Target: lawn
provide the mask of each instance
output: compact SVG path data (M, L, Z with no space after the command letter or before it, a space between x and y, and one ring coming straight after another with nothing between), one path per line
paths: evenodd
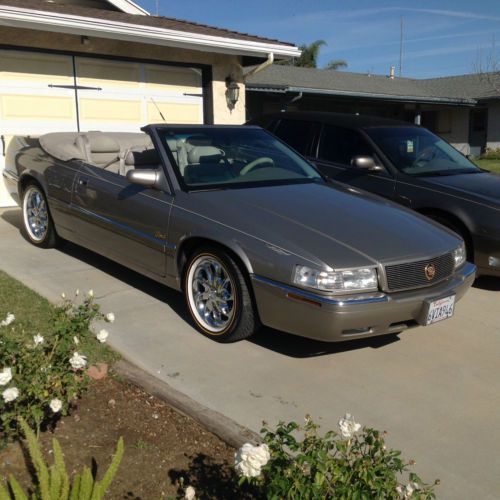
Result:
M473 162L481 168L488 170L492 172L500 173L500 160L486 159L477 159Z

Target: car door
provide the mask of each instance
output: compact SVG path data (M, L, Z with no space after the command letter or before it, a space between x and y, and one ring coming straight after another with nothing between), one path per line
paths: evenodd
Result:
M359 131L332 125L324 124L322 128L317 149L317 153L313 161L321 172L333 179L366 190L393 200L395 195L395 178L384 168L380 171L370 171L354 167L350 163L355 156L373 156L378 165L383 166L374 149L368 141Z
M172 247L168 241L168 224L173 197L171 193L130 183L125 176L82 162L75 182L72 204L77 220L78 237L84 240L83 244L110 258L144 273L165 276L166 272L166 254Z

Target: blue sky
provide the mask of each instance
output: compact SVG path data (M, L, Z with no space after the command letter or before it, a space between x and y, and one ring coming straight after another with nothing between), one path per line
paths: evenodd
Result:
M184 0L175 2L171 0L159 0L160 15L179 18L227 28L243 32L271 37L300 44L323 38L328 44L320 52L319 67L333 59L346 59L349 71L387 74L391 65L399 66L400 18L404 18L403 76L420 78L469 73L474 71L474 64L481 49L484 55L491 51L493 46L500 62L500 0L421 0L417 1L367 0L346 1L328 0ZM139 4L154 14L156 10L156 0L135 0Z

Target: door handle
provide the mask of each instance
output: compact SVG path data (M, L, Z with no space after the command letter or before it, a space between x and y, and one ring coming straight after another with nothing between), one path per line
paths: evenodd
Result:
M88 181L89 180L85 179L80 178L78 181L78 185L82 186L86 186L88 185Z

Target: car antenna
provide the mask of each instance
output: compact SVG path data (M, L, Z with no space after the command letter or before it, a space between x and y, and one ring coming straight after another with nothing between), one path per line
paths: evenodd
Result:
M151 100L155 106L161 117L164 122L166 123L166 120L159 107L153 98L154 97L150 97Z

